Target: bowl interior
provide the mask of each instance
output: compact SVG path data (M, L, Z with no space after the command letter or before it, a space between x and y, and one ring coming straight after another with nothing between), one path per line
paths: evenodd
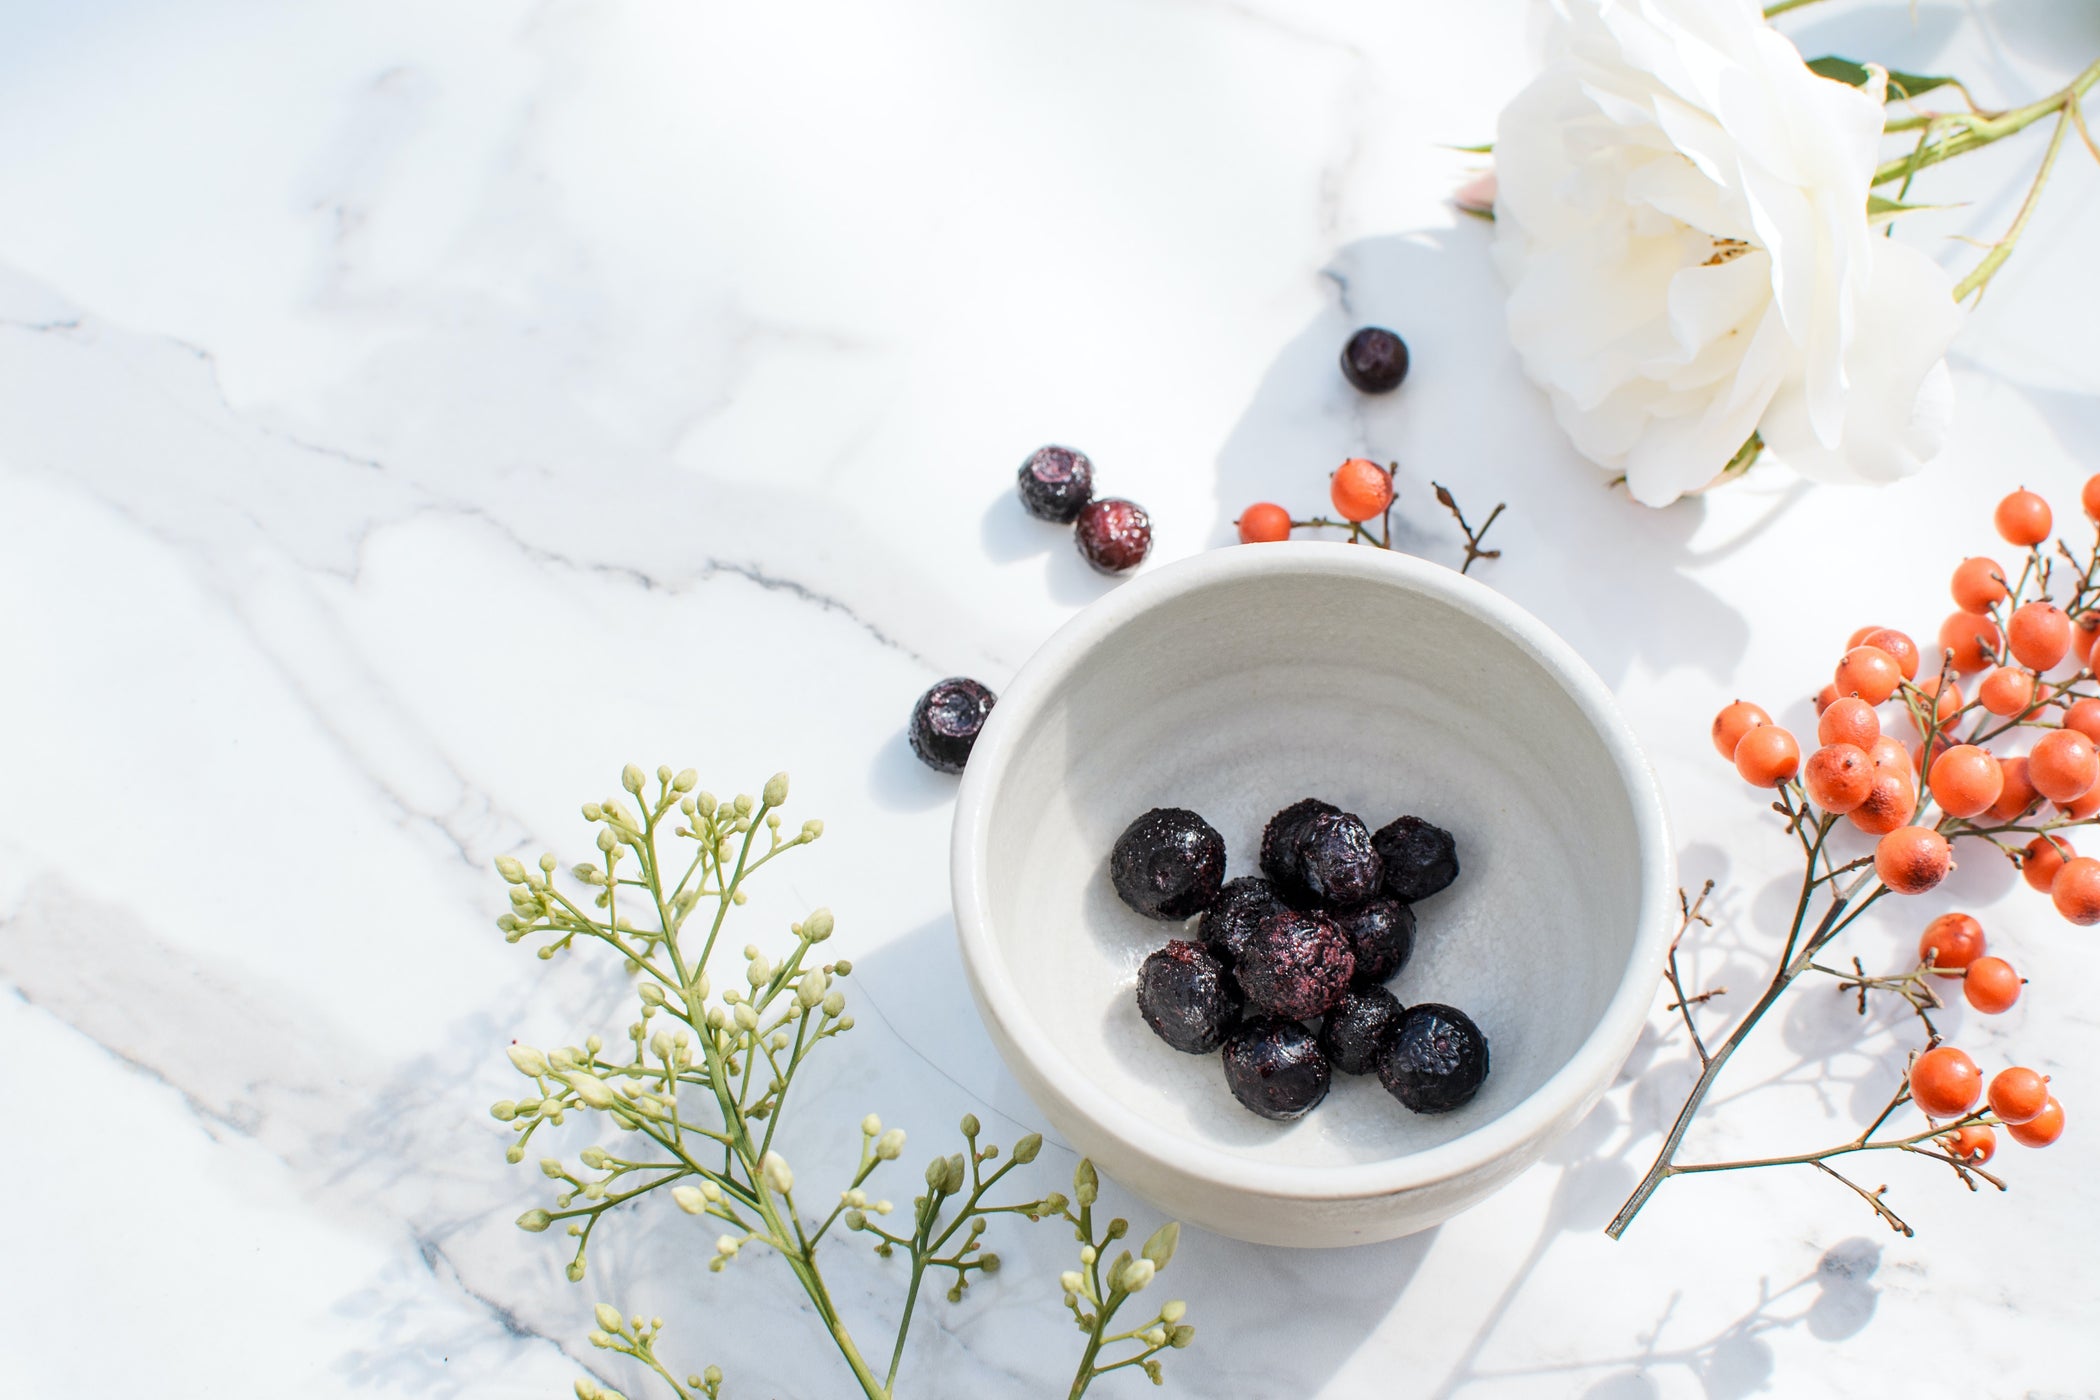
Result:
M1357 1167L1413 1154L1481 1128L1527 1098L1565 1064L1598 1024L1634 957L1641 893L1637 824L1625 777L1599 730L1542 653L1448 589L1424 591L1403 572L1307 570L1229 573L1129 613L1010 713L1003 703L994 723L1015 725L988 807L983 865L987 936L1021 1007L1066 1064L1052 1068L1141 1118L1184 1150L1294 1167ZM1260 833L1274 811L1306 795L1330 800L1376 827L1409 812L1452 831L1463 870L1455 885L1419 905L1415 954L1390 985L1403 1004L1438 1000L1466 1010L1490 1038L1492 1070L1478 1098L1456 1113L1410 1114L1369 1078L1340 1075L1325 1103L1294 1123L1273 1123L1246 1112L1227 1092L1218 1057L1179 1054L1154 1037L1135 1011L1135 971L1148 952L1196 928L1142 918L1120 902L1107 879L1107 855L1123 827L1148 808L1179 805L1199 811L1226 838L1229 876L1255 874Z

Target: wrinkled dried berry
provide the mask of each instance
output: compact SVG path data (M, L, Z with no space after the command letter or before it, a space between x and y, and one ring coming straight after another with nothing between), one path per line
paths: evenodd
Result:
M1383 862L1374 847L1371 832L1361 820L1348 812L1315 815L1305 824L1297 846L1297 872L1300 883L1314 904L1335 908L1353 906L1373 897L1379 890L1383 874Z
M1244 876L1226 882L1212 905L1204 914L1199 927L1199 935L1212 952L1229 966L1237 962L1246 945L1265 918L1283 906L1267 880L1258 877Z
M1320 815L1339 815L1339 809L1321 800L1305 798L1281 810L1271 818L1264 831L1259 856L1259 866L1281 897L1304 899L1303 881L1299 861L1299 844L1308 825Z
M1384 885L1387 893L1404 902L1415 902L1435 894L1452 884L1460 870L1452 834L1417 817L1404 815L1376 833L1373 844L1384 862Z
M1355 960L1355 981L1358 986L1382 983L1400 971L1411 954L1416 926L1414 912L1406 905L1391 898L1374 898L1356 907L1336 912L1332 917L1350 940Z
M1274 1120L1293 1120L1317 1105L1325 1096L1331 1084L1331 1069L1312 1034L1291 1020L1262 1020L1246 1024L1226 1042L1222 1057L1227 1083L1236 1100L1255 1113Z
M1265 918L1245 945L1233 971L1249 1004L1263 1014L1300 1020L1320 1015L1342 999L1354 973L1354 957L1347 936L1325 915L1283 907Z
M994 706L997 697L988 688L969 678L953 677L937 682L916 701L908 727L909 744L918 758L932 768L945 773L961 773L981 729Z
M1018 491L1024 507L1036 518L1058 524L1070 524L1092 497L1092 464L1085 454L1073 449L1053 445L1039 448L1022 463L1018 476Z
M1152 532L1148 514L1133 502L1118 497L1091 501L1079 510L1075 522L1075 544L1081 554L1096 571L1108 574L1120 574L1135 568L1145 560L1151 546Z
M1407 1008L1397 1030L1378 1059L1377 1072L1382 1085L1405 1106L1418 1113L1438 1113L1456 1109L1472 1099L1489 1073L1489 1051L1486 1037L1466 1014L1446 1005L1426 1003Z
M1381 1052L1397 1030L1403 1018L1403 1009L1395 996L1383 986L1373 985L1352 990L1325 1016L1317 1041L1334 1068L1353 1075L1369 1074L1376 1068Z
M1396 334L1380 327L1364 327L1353 334L1346 343L1341 354L1341 367L1347 380L1360 391L1376 394L1392 391L1403 381L1410 367L1410 356L1406 343Z
M1218 1049L1241 1021L1243 1000L1221 962L1198 943L1173 940L1147 957L1139 971L1136 994L1141 1016L1159 1037L1175 1049L1189 1053L1206 1053Z
M1226 858L1223 837L1197 814L1186 809L1162 808L1149 811L1131 823L1116 841L1110 859L1110 875L1116 891L1128 906L1147 917L1162 920L1182 920L1202 912L1216 900L1222 884Z

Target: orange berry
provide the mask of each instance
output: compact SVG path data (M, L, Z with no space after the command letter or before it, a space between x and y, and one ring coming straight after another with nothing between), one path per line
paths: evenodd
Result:
M1854 744L1838 743L1824 746L1810 756L1803 773L1804 786L1812 802L1827 812L1843 815L1857 808L1869 795L1876 775L1872 762L1864 750Z
M1989 607L2006 599L2009 593L2002 569L1996 561L1985 557L1972 557L1963 561L1954 571L1950 590L1954 600L1965 613L1984 614Z
M1880 649L1896 661L1904 680L1915 680L1920 666L1920 653L1914 641L1905 633L1894 628L1875 628L1853 646L1871 646Z
M2028 1068L2012 1067L2001 1071L1991 1080L1987 1093L1987 1102L1992 1112L2009 1125L2029 1122L2043 1111L2048 1101L2047 1078Z
M1847 640L1845 650L1849 650L1864 643L1871 634L1877 631L1882 630L1878 624L1870 624L1856 629Z
M1896 691L1903 678L1900 666L1891 655L1877 647L1862 645L1847 652L1837 666L1833 680L1840 696L1855 695L1872 705L1883 703Z
M1879 720L1873 707L1858 697L1837 698L1821 712L1817 731L1819 742L1826 744L1850 744L1865 750L1881 734ZM2099 710L2100 702L2093 702Z
M1846 815L1847 819L1859 830L1877 836L1887 835L1908 823L1915 810L1916 795L1912 777L1908 772L1878 771L1866 800Z
M1935 727L1941 726L1958 714L1964 706L1964 697L1959 684L1950 677L1943 675L1934 675L1916 687L1922 696L1933 701L1931 708L1932 721Z
M1954 975L1967 967L1983 954L1987 941L1981 923L1967 913L1949 912L1938 916L1927 925L1918 945L1920 962L1930 962L1934 971L1946 975Z
M1987 1163L1995 1155L1996 1135L1992 1128L1984 1124L1969 1124L1939 1139L1950 1156L1965 1164L1981 1165Z
M1798 743L1789 731L1779 726L1767 724L1752 729L1736 744L1735 765L1744 780L1757 787L1773 787L1793 777L1799 769L1800 757Z
M1991 670L1979 684L1978 698L1983 707L1995 716L2008 717L2022 713L2035 703L2037 687L2035 675L2013 667L1998 667Z
M2029 755L2029 778L2040 793L2057 803L2068 803L2084 795L2100 777L2100 754L2092 740L2076 730L2058 729L2046 735L2035 744Z
M1827 684L1814 696L1814 704L1815 712L1819 717L1823 714L1840 698L1835 684Z
M2053 804L2059 812L2075 821L2086 821L2100 811L2100 782L2096 782L2094 786L2083 795L2067 803L2059 803Z
M1964 744L1946 749L1935 758L1930 768L1929 787L1935 799L1948 815L1961 818L1972 817L1984 812L1998 799L2003 787L2003 774L1997 758L1976 745Z
M1354 458L1345 461L1331 478L1330 495L1336 511L1346 520L1361 522L1378 517L1391 505L1394 495L1391 473L1368 459Z
M1722 708L1712 723L1711 735L1714 745L1724 758L1733 760L1737 746L1744 735L1754 728L1772 724L1769 715L1760 707L1749 702L1737 700Z
M1882 735L1867 747L1868 756L1878 774L1883 773L1898 775L1908 782L1915 778L1916 772L1910 753L1900 741L1889 735Z
M1939 629L1938 642L1943 651L1952 652L1954 669L1963 673L1979 671L1991 665L2001 638L1998 625L1987 616L1965 612L1958 612L1949 616Z
M2062 721L2063 727L2082 733L2100 745L2100 699L2085 698L2077 700L2065 711Z
M1292 524L1289 512L1281 506L1273 503L1263 502L1248 506L1237 522L1239 539L1242 543L1275 542L1290 538Z
M2051 1095L2040 1114L2025 1123L2007 1125L2007 1134L2023 1146L2040 1148L2050 1145L2060 1137L2064 1128L2064 1113L2059 1101Z
M2100 922L2100 859L2081 856L2065 860L2051 882L2050 892L2057 911L2070 922L2084 927Z
M2067 862L2078 857L2074 847L2064 838L2053 835L2042 835L2032 839L2024 849L2020 864L2023 877L2030 887L2044 893L2050 893L2056 877Z
M2047 600L2035 600L2024 604L2014 611L2007 625L2007 638L2014 656L2024 665L2038 672L2047 671L2062 661L2069 651L2072 629L2068 615Z
M2008 495L1999 502L1994 513L1994 523L2002 538L2017 546L2026 547L2039 544L2048 538L2053 522L2051 510L2046 501L2037 494L2022 488Z
M1900 894L1918 894L1928 891L1940 883L1953 867L1950 848L1945 838L1932 828L1911 825L1900 827L1882 837L1876 846L1875 869L1883 884Z
M1924 1051L1912 1064L1909 1077L1912 1098L1925 1113L1934 1118L1958 1118L1968 1113L1980 1098L1982 1087L1980 1070L1966 1053L1958 1048L1943 1045Z
M2096 635L2095 639L2086 652L2087 664L2087 669L2100 675L2100 635Z
M2095 475L2086 482L2081 491L2081 504L2089 517L2100 520L2100 475Z
M1972 1007L1985 1014L2001 1014L2015 1004L2020 994L2022 979L2008 962L1994 956L1983 956L1972 962L1966 971L1963 981L1964 995Z
M2028 761L2023 755L1999 759L2003 785L2000 796L1989 810L1989 815L2000 822L2010 822L2022 815L2040 798L2033 786L2028 771Z

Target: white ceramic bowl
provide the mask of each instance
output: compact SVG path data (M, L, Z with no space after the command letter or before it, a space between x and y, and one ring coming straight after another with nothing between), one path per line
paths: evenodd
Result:
M965 967L986 1026L1009 1068L1060 1133L1111 1175L1173 1216L1246 1241L1329 1247L1396 1237L1436 1224L1505 1184L1586 1113L1619 1070L1652 1004L1677 904L1664 812L1653 777L1603 682L1546 627L1492 590L1443 567L1369 547L1290 542L1219 549L1128 582L1079 614L1034 656L1002 695L974 749L961 784L953 838L953 894ZM1105 870L1112 843L1132 818L1157 805L1194 808L1226 837L1230 875L1251 874L1266 818L1303 796L1327 798L1376 827L1409 812L1454 832L1463 871L1452 887L1419 905L1416 953L1391 985L1402 1002L1443 1001L1469 1012L1491 1040L1491 1074L1472 1104L1441 1116L1409 1113L1372 1078L1340 1075L1323 1104L1291 1124L1256 1118L1229 1095L1218 1057L1176 1053L1141 1023L1132 989L1143 957L1195 928L1143 919L1118 901Z

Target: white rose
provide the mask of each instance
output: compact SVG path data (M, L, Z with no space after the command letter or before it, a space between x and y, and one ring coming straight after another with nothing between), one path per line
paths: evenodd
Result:
M1949 417L1950 385L1942 356L1962 320L1948 276L1922 253L1870 231L1866 203L1884 124L1881 77L1863 91L1817 76L1749 0L1557 0L1548 66L1501 114L1496 141L1496 258L1511 288L1507 321L1526 372L1549 393L1558 419L1582 454L1624 476L1635 499L1658 506L1712 483L1753 433L1801 473L1825 481L1888 481L1915 471L1938 450Z

